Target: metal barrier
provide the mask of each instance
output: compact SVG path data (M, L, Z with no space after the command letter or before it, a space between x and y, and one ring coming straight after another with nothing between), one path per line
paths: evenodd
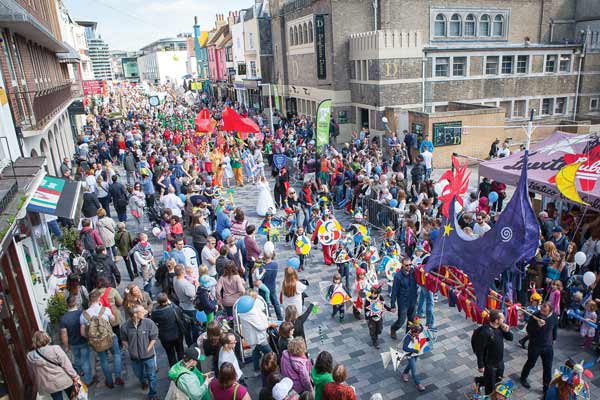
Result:
M390 207L372 198L364 197L362 201L363 212L366 214L369 224L377 228L383 229L388 226L390 226L395 229L401 226L402 218L401 214Z

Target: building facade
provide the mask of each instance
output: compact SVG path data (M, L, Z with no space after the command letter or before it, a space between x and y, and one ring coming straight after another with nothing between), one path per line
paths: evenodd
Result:
M92 67L92 71L95 79L110 80L112 79L112 72L109 45L96 33L97 23L92 21L77 21L78 24L84 28L85 35Z
M138 67L140 80L163 84L169 83L180 84L187 73L187 63L188 57L187 46L187 42L189 35L179 35L175 38L168 38L160 39L140 49L138 57Z

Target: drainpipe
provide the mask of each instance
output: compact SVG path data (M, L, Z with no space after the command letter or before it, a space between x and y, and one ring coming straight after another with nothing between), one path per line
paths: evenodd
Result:
M378 29L378 0L373 0L372 6L373 4L374 22L374 31L377 31Z
M422 112L425 112L426 106L426 101L425 97L426 93L426 70L427 60L425 51L423 51L422 66Z
M573 121L575 121L577 112L578 103L578 99L580 91L580 84L582 67L583 61L585 57L587 45L588 35L589 30L586 30L584 35L583 46L579 61L577 77L576 88L576 94L574 102L573 117Z

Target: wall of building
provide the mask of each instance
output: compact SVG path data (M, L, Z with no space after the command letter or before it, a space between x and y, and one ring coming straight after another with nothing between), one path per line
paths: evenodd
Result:
M187 54L186 51L174 51L170 52L166 51L167 52L161 52L155 53L158 67L159 78L162 84L164 84L168 81L178 84L182 83L182 77L187 74L186 61Z

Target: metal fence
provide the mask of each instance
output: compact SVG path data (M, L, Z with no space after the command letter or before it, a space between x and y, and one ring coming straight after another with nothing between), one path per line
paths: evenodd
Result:
M377 228L383 229L388 226L390 226L395 229L401 226L402 216L401 214L390 207L372 198L364 197L362 201L363 212L366 214L369 224Z

